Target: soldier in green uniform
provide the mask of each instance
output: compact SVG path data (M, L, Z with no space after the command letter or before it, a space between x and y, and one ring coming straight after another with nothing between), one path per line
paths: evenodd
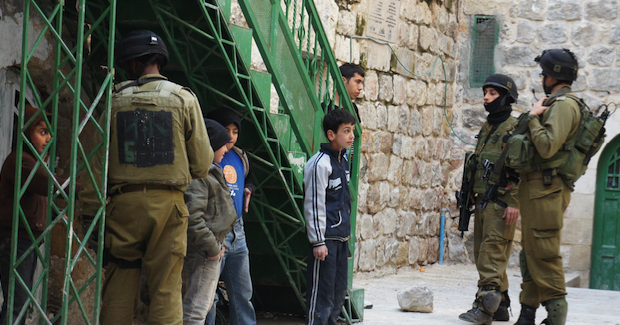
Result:
M547 318L543 323L557 325L565 325L568 307L565 298L566 294L563 264L560 252L560 235L563 223L563 216L571 197L572 183L561 173L571 149L564 145L575 136L581 117L581 105L571 93L571 84L577 77L578 63L573 53L564 49L551 49L543 52L536 60L542 69L542 85L548 98L543 98L532 107L526 121L529 128L527 136L535 148L531 164L536 167L520 173L521 182L518 198L521 206L522 222L522 239L523 249L520 256L521 269L523 277L522 290L520 296L522 307L517 325L535 325L535 311L541 303L546 307L548 314Z
M131 325L139 291L142 265L145 269L150 299L148 324L182 325L181 273L186 252L188 214L183 194L192 178L206 178L213 159L213 154L197 98L190 90L169 81L158 72L168 63L168 53L162 39L152 31L141 30L128 33L117 45L116 60L131 79L115 86L112 100L108 179L109 202L106 208L105 246L110 255L103 285L103 296L100 320L103 325ZM83 203L83 215L92 217L100 206L91 183L86 185L79 198ZM100 179L103 153L100 149L91 161L96 180Z
M484 95L484 108L489 114L479 134L475 153L467 163L475 165L475 169L473 190L476 195L476 201L474 231L474 257L479 274L478 289L472 309L460 315L459 319L478 324L491 324L493 320L508 321L510 301L508 294L508 279L505 271L511 254L516 222L519 216L519 204L517 200L518 186L518 179L510 176L500 164L499 159L504 145L503 138L516 123L516 119L512 115L511 103L516 102L518 95L515 83L510 77L499 74L488 76L482 87Z

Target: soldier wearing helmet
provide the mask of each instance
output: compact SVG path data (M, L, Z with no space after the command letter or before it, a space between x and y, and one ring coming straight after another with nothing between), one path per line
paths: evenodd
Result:
M519 216L519 203L517 199L518 181L503 168L499 161L504 144L503 137L514 127L516 120L511 114L512 110L511 106L518 98L517 88L512 78L501 74L495 74L488 77L482 87L484 96L484 107L488 113L487 120L483 125L478 136L478 142L472 159L466 162L474 171L473 190L476 198L474 226L474 257L479 274L478 289L472 309L460 315L459 319L478 324L490 324L493 320L508 321L510 301L507 290L509 285L506 273L506 269L512 248L516 222Z
M152 31L138 30L127 34L117 45L116 60L131 80L115 85L112 101L108 172L108 193L110 197L106 212L105 246L110 255L103 286L101 324L131 325L141 278L141 268L144 267L151 300L148 319L148 324L182 324L181 272L186 251L188 212L182 193L193 178L207 178L213 155L198 100L191 90L169 81L158 72L168 63L168 52L162 39ZM85 190L80 193L85 219L95 214L101 203L92 184L86 184ZM99 149L91 162L96 181L101 179L103 150Z
M577 77L578 63L573 53L565 49L553 49L545 51L535 59L542 69L541 75L543 88L548 96L535 103L526 120L529 130L527 136L535 148L532 160L538 168L520 171L521 184L518 197L522 208L522 239L523 249L520 254L520 261L523 278L522 289L520 295L521 311L517 325L535 325L535 312L541 303L546 307L548 314L545 324L564 325L566 321L567 309L565 282L562 258L560 254L560 235L563 223L563 215L570 201L572 188L565 180L558 167L563 165L571 151L565 144L573 140L580 123L582 105L579 100L571 91L571 85Z

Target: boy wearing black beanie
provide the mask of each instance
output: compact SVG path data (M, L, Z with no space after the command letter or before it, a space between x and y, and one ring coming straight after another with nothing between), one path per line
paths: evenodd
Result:
M227 144L229 151L225 155L220 165L223 170L227 185L231 192L238 221L234 228L226 237L225 242L227 249L222 260L221 277L226 285L227 294L230 304L230 325L256 325L256 318L254 308L251 301L252 295L252 284L249 266L249 254L245 234L242 213L247 212L250 198L255 188L250 178L251 172L251 162L246 152L235 145L237 141L240 129L241 121L238 114L230 108L221 107L210 112L206 116L218 122L225 127L232 140ZM206 325L215 325L216 308L214 303L207 317Z
M224 127L214 120L204 119L214 155L213 163L206 178L194 180L188 187L184 195L189 214L187 240L187 253L183 269L183 284L184 288L183 305L183 324L203 325L213 302L220 273L220 266L225 249L224 240L226 236L233 228L237 220L235 208L221 168L218 164L228 151L227 144L231 139Z

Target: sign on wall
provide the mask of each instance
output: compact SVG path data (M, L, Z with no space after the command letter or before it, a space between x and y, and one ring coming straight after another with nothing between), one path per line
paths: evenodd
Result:
M368 22L366 36L371 37L389 42L394 42L398 31L398 20L400 9L400 0L375 0L369 2Z

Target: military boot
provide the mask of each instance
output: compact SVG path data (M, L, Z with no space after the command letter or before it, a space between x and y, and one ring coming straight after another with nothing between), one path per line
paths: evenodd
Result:
M509 321L510 317L509 311L510 305L510 299L508 295L508 291L504 291L503 293L502 291L502 299L499 306L497 310L493 315L493 320L496 321Z
M523 304L521 304L521 310L518 321L513 325L535 325L536 308Z
M482 287L478 294L475 301L474 301L472 309L460 315L458 319L476 324L492 324L493 320L493 315L497 310L501 301L502 297L498 287Z
M548 313L547 318L540 324L557 325L565 325L567 316L568 305L564 297L559 299L549 300L543 303Z

